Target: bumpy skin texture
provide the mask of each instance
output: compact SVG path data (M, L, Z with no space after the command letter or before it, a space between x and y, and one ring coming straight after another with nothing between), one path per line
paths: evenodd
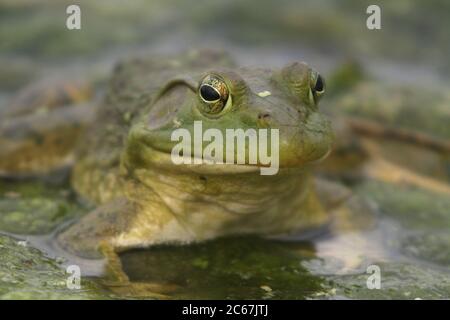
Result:
M235 68L226 54L211 51L203 51L172 58L142 58L119 64L112 79L109 92L99 110L97 125L89 131L78 154L79 158L73 172L73 184L78 193L98 204L99 208L58 236L61 244L69 250L83 256L96 256L99 244L106 243L118 251L130 248L163 243L188 243L233 234L277 234L320 226L328 220L328 216L316 197L308 171L308 165L326 156L332 144L332 134L329 123L319 112L313 90L318 74L304 63L292 63L279 70L252 68ZM184 128L193 133L193 123L202 120L203 129L216 128L225 133L225 129L276 128L280 133L280 171L274 176L261 176L258 166L240 165L176 165L171 162L170 153L175 143L170 140L173 129ZM204 102L199 98L198 87L204 76L219 75L227 85L233 103L217 116L211 117L201 112ZM269 91L270 95L260 97L259 92Z

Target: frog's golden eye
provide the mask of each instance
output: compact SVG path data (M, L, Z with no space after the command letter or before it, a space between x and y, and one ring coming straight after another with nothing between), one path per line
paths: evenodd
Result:
M202 111L210 115L216 115L220 113L225 107L230 100L228 87L224 81L220 77L213 75L209 75L204 78L199 87L199 94L200 98L203 102Z

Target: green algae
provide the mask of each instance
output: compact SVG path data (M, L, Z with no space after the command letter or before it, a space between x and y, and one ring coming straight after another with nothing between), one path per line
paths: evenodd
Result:
M83 207L71 200L71 194L69 190L56 186L50 186L42 182L26 182L18 184L7 182L0 182L0 219L0 230L5 232L19 234L48 234L64 221L68 220L80 215L83 211Z
M101 299L112 298L111 294L104 290L94 282L88 279L82 278L80 289L69 289L67 285L67 280L70 274L66 273L64 269L57 260L51 259L38 250L30 247L24 241L19 241L9 237L0 235L0 299Z

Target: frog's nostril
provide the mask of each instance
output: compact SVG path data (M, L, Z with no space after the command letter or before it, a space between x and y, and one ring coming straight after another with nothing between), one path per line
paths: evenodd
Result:
M258 122L261 127L268 127L270 124L271 115L268 113L260 113L258 116Z
M271 116L270 115L269 113L262 113L258 115L258 119L261 120L269 120Z

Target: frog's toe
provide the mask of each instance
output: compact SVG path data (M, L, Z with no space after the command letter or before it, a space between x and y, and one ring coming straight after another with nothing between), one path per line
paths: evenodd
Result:
M171 299L167 294L177 290L178 286L166 283L148 282L132 282L124 271L122 265L120 258L115 249L109 242L104 241L100 243L99 250L105 258L107 262L105 268L105 272L102 283L110 290L122 296L139 297L161 299Z

